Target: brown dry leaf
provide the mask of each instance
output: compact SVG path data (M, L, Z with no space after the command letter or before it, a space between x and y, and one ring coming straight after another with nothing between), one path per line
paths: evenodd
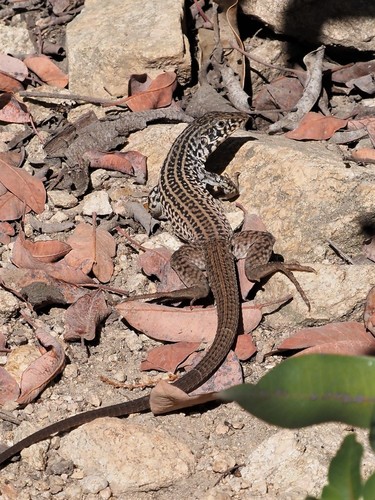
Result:
M348 123L348 128L354 130L362 130L364 127L371 140L373 145L375 145L375 117L373 116L370 116L359 119L353 120L349 120Z
M238 335L236 341L234 351L240 361L246 361L257 352L257 348L254 343L251 334L241 334L243 335Z
M223 363L210 379L197 389L188 395L184 392L171 384L164 381L159 382L157 386L151 391L150 400L151 411L155 414L161 414L205 403L209 401L214 401L217 397L217 392L238 384L242 383L243 379L242 374L242 370L237 356L231 351L226 358ZM204 353L199 353L195 355L194 365L204 356Z
M0 91L6 92L15 93L21 90L24 88L22 84L16 79L1 73L0 74Z
M356 88L365 93L372 95L375 93L375 81L374 76L373 74L369 74L364 76L351 80L346 83L346 86L351 89Z
M274 80L269 84L264 85L255 97L253 105L256 110L274 110L278 109L289 110L293 109L301 98L302 97L304 88L302 84L297 78L291 77L281 77ZM269 117L274 122L277 118L277 113L262 113L261 115Z
M4 405L7 401L15 401L19 395L20 391L19 385L14 377L4 368L0 366L0 405Z
M206 382L190 393L192 395L216 392L227 389L235 385L241 384L243 381L243 377L242 368L239 359L233 351L230 351L221 365ZM207 353L202 351L197 353L194 353L180 366L193 368L205 355Z
M15 232L15 231L12 225L7 222L0 222L0 243L4 244L5 245L9 244L11 240L11 236L14 236Z
M0 120L9 123L27 123L31 122L31 117L29 112L25 104L21 103L10 93L5 93L0 96Z
M198 307L194 307L178 308L155 304L135 302L124 302L117 305L116 309L132 327L144 333L151 338L162 341L175 342L185 341L190 342L212 342L216 333L217 325L217 313L216 308L212 306L204 308ZM262 318L261 306L248 303L242 304L243 328L239 333L248 333L257 327Z
M0 53L0 73L4 74L19 81L23 81L27 78L28 74L28 70L26 66L20 59L7 55L3 53Z
M138 94L147 90L152 82L152 79L146 74L148 73L145 73L141 74L134 74L130 75L128 85L128 95L131 96Z
M92 269L96 277L103 283L108 282L113 274L113 258L116 253L116 244L114 239L105 229L98 228L86 223L82 223L77 226L72 235L68 238L67 242L73 249L64 257L64 262L73 267L82 269L85 274L89 273Z
M80 269L76 269L68 265L64 260L54 263L44 263L33 257L23 244L25 240L23 232L21 230L13 246L12 255L12 261L17 267L29 269L42 270L49 274L52 277L58 280L73 284L89 284L93 283L93 280L86 276Z
M66 87L69 81L69 77L48 57L45 55L41 54L39 55L32 55L25 58L24 62L28 68L36 74L41 80L45 82L49 85L54 86L58 88L62 88Z
M11 221L16 220L23 216L24 214L28 213L32 210L24 204L25 203L12 193L8 192L0 197L0 220L5 221ZM0 167L1 170L1 164Z
M72 303L88 292L84 289L49 276L44 270L24 269L20 269L10 265L5 268L0 269L0 280L8 290L16 292L34 307L38 307L55 304L60 304L64 305Z
M116 101L114 104L126 103L129 108L134 112L143 111L169 106L172 101L172 95L177 85L176 74L173 72L167 72L157 76L149 85L148 89L126 98L120 101Z
M364 324L366 329L368 329L375 337L375 287L372 287L367 296L366 301L364 312Z
M285 137L297 140L327 140L338 130L346 126L348 120L341 119L331 116L326 116L313 112L308 112L301 120L297 128L292 131L285 133Z
M147 176L147 158L137 151L117 152L102 152L94 150L89 150L84 153L83 158L90 160L90 168L100 168L122 172L122 173L136 177L136 181L141 184L145 183Z
M175 344L168 344L156 347L148 352L146 360L142 361L141 366L141 371L155 370L174 373L179 365L191 354L199 348L200 344L199 342L180 342Z
M300 329L293 335L281 343L278 347L278 351L290 350L305 349L301 354L322 353L356 355L370 355L375 354L375 339L365 328L362 323L354 322L344 322L340 323L333 323L318 327L313 327Z
M20 386L21 393L17 400L18 404L27 404L34 400L39 395L52 379L62 371L65 365L65 353L62 344L55 338L46 331L39 328L35 333L38 340L43 347L41 348L42 356L32 362L22 375Z
M375 162L375 150L371 148L360 148L362 149L354 150L351 154L351 159L361 162L371 162L371 163Z
M21 168L15 167L12 161L11 157L7 157L3 154L0 158L0 182L12 193L20 200L29 207L36 213L43 213L46 199L46 192L42 181L34 176L32 176L27 172ZM8 218L7 220L12 220Z
M346 83L370 74L375 72L375 60L371 60L373 61L360 62L352 64L353 65L343 67L343 68L333 72L331 78L334 83Z
M71 249L70 245L67 244L58 240L49 240L33 242L30 240L24 239L23 243L23 247L27 249L34 258L42 262L51 263L49 262L54 262L64 257Z
M158 415L197 405L206 403L217 399L217 393L205 394L197 396L188 395L180 389L165 381L161 381L151 390L150 397L150 407L153 414Z
M80 223L75 229L72 235L67 239L67 243L71 246L72 249L64 258L65 263L72 267L81 269L86 275L91 271L95 258L95 229L92 225L85 223Z
M97 291L89 292L79 299L66 310L65 319L66 330L64 334L64 340L69 341L83 339L90 341L94 339L98 325L109 315L110 311L106 303L103 292L99 290Z

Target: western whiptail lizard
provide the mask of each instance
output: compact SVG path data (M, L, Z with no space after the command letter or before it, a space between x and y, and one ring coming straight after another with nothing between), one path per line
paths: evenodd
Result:
M306 302L306 298L289 269L311 271L311 268L296 265L289 268L286 264L268 263L274 241L273 235L266 232L246 231L235 237L225 216L221 202L210 194L207 188L225 198L231 198L237 194L237 186L227 177L205 171L205 160L234 130L245 124L249 116L239 113L228 113L212 112L189 125L174 142L162 167L158 185L152 190L149 200L150 209L154 216L169 220L176 235L187 243L179 248L172 256L171 265L180 276L187 288L164 294L154 294L153 297L176 299L190 299L191 303L200 298L206 297L211 289L217 305L218 325L214 342L197 366L172 384L188 394L204 383L219 367L228 353L236 336L240 312L240 307L234 257L247 257L247 273L250 278L256 280L275 271L282 271L292 279ZM108 416L117 417L150 409L150 397L145 397L85 412L47 426L13 445L0 454L0 464L17 454L23 449L56 433L66 431L100 417Z

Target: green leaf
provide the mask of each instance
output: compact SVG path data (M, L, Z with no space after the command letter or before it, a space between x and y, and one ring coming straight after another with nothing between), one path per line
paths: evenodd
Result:
M368 479L364 486L363 491L363 500L374 500L375 498L375 473L368 478Z
M266 374L256 385L246 384L236 386L219 394L220 398L227 401L235 400L245 409L254 415L272 424L290 428L302 427L328 421L337 421L360 427L368 428L371 424L375 407L375 358L317 354L298 357L286 360Z
M332 460L330 465L328 474L329 484L323 488L321 500L356 500L361 497L362 487L360 472L360 466L363 449L362 445L357 442L354 434L346 436L336 455Z

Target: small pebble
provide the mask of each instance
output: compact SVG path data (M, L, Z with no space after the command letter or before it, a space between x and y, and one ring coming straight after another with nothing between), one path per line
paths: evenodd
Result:
M104 477L97 475L89 475L85 477L80 481L80 484L84 493L98 494L102 489L103 490L108 486L108 482Z

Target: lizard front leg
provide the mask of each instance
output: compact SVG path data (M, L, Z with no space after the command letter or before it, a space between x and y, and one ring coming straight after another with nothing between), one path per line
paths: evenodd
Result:
M230 200L234 198L239 195L239 186L238 181L239 173L236 173L232 180L228 175L224 174L220 175L216 173L207 171L207 170L203 168L198 171L198 177L202 184L206 186L210 193L214 196L222 199L223 200Z
M259 281L263 278L278 272L285 274L290 279L297 289L310 311L310 303L305 293L294 275L292 271L316 272L313 268L295 263L289 263L269 261L271 256L275 239L271 233L267 232L250 230L242 232L233 236L232 241L232 249L234 256L238 259L245 258L245 274L250 281Z

